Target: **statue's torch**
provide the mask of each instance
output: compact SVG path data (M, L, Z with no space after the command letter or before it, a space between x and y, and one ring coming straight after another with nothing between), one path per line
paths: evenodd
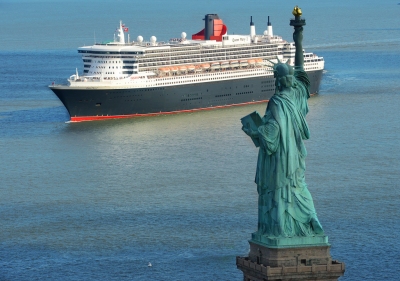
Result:
M290 26L298 27L302 27L302 26L306 25L305 19L301 19L302 12L300 8L297 6L295 7L294 8L292 13L295 17L295 19L291 19L290 22Z
M301 19L302 12L301 10L297 5L293 10L292 14L296 17L295 18L290 20L290 26L293 26L294 28L293 38L295 43L296 48L295 59L295 68L298 69L303 69L304 65L304 59L302 43L303 37L303 26L306 25L305 19Z

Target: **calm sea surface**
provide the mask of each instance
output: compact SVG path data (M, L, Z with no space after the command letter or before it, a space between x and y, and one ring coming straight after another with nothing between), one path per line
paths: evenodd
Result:
M183 30L189 35L201 30L205 13L218 13L227 25L229 33L249 34L249 17L253 16L258 34L264 30L269 14L276 33L290 40L292 29L288 24L293 6L300 5L307 20L304 35L305 48L325 58L326 68L319 95L309 99L310 112L307 118L311 131L311 139L307 141L307 182L314 199L319 218L332 245L332 258L346 262L346 274L339 280L400 280L400 49L399 6L396 1L342 0L326 3L314 0L306 2L226 1L127 1L4 1L0 2L0 191L0 280L242 280L242 273L235 267L235 256L248 254L250 233L257 228L257 197L254 179L258 151L241 131L240 118L255 110L264 112L265 104L169 116L68 124L69 116L61 103L47 87L52 81L62 82L82 66L76 47L110 40L119 20L126 22L132 40L141 35L147 40L154 34L161 42L180 35Z

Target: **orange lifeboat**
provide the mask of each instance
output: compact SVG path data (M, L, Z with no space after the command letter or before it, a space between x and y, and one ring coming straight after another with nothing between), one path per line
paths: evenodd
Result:
M204 63L206 64L202 64L201 67L206 70L210 68L210 64Z
M176 66L172 66L171 65L170 70L175 73L178 72L179 68Z
M188 65L187 68L188 71L194 71L196 67L193 65Z
M248 60L249 65L255 65L255 60L253 59L249 59L251 60Z
M262 66L263 64L263 60L264 59L259 58L255 59L255 62L257 66Z
M187 71L187 67L185 66L179 66L179 71L182 72L186 72Z

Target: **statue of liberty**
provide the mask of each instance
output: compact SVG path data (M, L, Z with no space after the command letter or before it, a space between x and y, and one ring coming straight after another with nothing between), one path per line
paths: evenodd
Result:
M248 135L260 143L255 181L259 197L258 206L258 235L280 238L298 237L323 235L323 229L318 220L311 195L305 181L305 160L307 153L303 140L309 139L310 133L305 117L308 112L307 100L310 96L309 91L310 82L307 74L304 70L304 58L302 45L304 20L300 20L301 10L296 7L292 13L296 16L297 24L292 24L294 28L293 38L296 48L294 68L288 64L279 62L274 65L274 72L276 92L270 100L260 126L255 130L245 124L242 129Z

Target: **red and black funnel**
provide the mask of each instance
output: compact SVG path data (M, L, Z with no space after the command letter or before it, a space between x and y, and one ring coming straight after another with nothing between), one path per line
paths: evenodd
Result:
M192 35L192 39L195 40L211 40L222 41L222 36L226 34L227 33L227 29L226 25L224 25L222 20L219 18L217 14L208 14L206 15L205 16L205 28L199 32L195 34Z

